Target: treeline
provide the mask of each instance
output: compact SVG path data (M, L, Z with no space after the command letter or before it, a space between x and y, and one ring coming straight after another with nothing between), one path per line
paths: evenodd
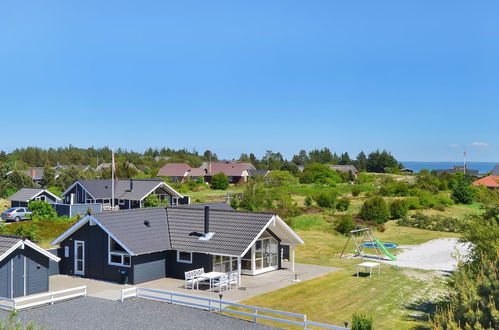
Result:
M262 158L256 157L254 153L242 153L238 160L250 162L258 169L297 171L297 166L314 163L348 165L353 165L360 171L376 172L378 173L396 171L402 166L390 152L377 150L367 154L361 151L355 158L351 158L347 151L339 154L327 148L308 150L301 150L288 161L281 153L268 150ZM13 169L25 169L29 167L47 167L59 164L68 165L89 165L95 168L101 163L111 163L111 151L110 147L97 148L93 147L87 148L78 148L71 145L67 147L43 149L35 147L19 148L10 153L0 152L0 163L8 162ZM131 163L144 173L154 175L160 167L169 162L185 162L194 167L200 166L202 162L210 160L214 161L218 160L217 154L210 150L206 150L202 154L195 150L191 151L184 149L177 150L168 148L149 148L142 153L119 148L114 151L117 161Z

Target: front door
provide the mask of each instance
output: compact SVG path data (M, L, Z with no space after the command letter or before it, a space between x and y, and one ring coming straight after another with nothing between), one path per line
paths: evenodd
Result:
M74 243L74 274L77 275L84 276L85 274L85 242L83 241L75 240Z
M11 274L12 278L12 289L11 298L20 297L26 295L26 258L20 252L12 258L12 270Z

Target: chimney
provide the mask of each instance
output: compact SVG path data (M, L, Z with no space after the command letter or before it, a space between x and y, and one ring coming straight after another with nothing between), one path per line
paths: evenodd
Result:
M209 175L212 171L211 170L211 162L209 162L208 165L208 173Z
M34 169L30 169L29 172L29 176L33 178L35 177L35 175L36 171Z
M129 190L132 191L133 189L133 180L134 179L130 178L130 186Z
M210 206L206 205L204 207L204 232L205 236L209 234L209 207Z

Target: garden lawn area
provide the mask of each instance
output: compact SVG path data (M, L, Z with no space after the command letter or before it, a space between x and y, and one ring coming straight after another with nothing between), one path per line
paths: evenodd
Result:
M444 287L443 279L434 272L397 267L383 264L381 270L381 276L373 275L372 280L367 277L356 277L356 265L361 262L360 259L340 259L339 255L348 237L328 231L325 226L320 227L317 216L307 216L295 230L306 243L296 249L296 262L322 265L342 268L344 269L313 280L300 283L243 301L246 304L306 314L310 320L338 325L343 325L344 320L351 322L351 315L355 312L368 313L373 317L375 329L407 329L415 327L423 328L429 327L429 323L411 315L417 315L420 311L414 311L414 307L425 309L426 305L417 306L419 302L435 297ZM387 229L384 233L374 232L375 236L384 242L392 242L403 245L423 243L433 239L445 237L456 237L455 233L445 233L398 226L392 221L387 224ZM353 253L353 245L347 247L346 253ZM307 230L299 230L300 225Z
M191 197L191 203L195 203L198 198L201 202L220 201L225 201L224 197L226 197L228 193L231 195L239 193L242 193L244 189L244 185L232 185L226 190L222 190L210 189L207 185L206 189L198 191L190 191L184 194Z
M50 243L52 241L63 233L73 225L76 221L67 222L61 221L53 221L49 220L41 221L28 220L5 225L9 233L13 233L18 228L22 226L27 227L33 224L36 226L36 236L37 238L36 243L44 248L51 248Z

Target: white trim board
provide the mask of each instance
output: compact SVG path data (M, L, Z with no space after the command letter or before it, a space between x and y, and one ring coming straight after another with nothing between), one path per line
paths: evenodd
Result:
M60 258L56 256L28 240L18 239L20 240L16 243L10 248L0 256L0 261L1 261L7 257L12 253L19 248L23 249L25 245L31 248L49 258L59 263L60 259Z
M176 194L177 196L177 198L183 198L184 196L179 194L178 192L167 184L163 182L159 182L158 185L157 185L140 199L140 201L144 200L144 199L157 189L162 186L165 186L167 190L168 190L173 193L171 194ZM173 195L172 197L174 197Z
M77 185L77 184L95 200L98 199L88 192L88 190L78 181L77 181L71 185L66 191L61 194L61 197L65 197L67 193Z
M95 224L96 224L103 230L119 244L131 255L135 255L136 254L132 251L124 244L113 234L101 223L95 217L91 215L87 215L74 225L50 243L52 245L56 245L73 233L84 225L91 220Z

